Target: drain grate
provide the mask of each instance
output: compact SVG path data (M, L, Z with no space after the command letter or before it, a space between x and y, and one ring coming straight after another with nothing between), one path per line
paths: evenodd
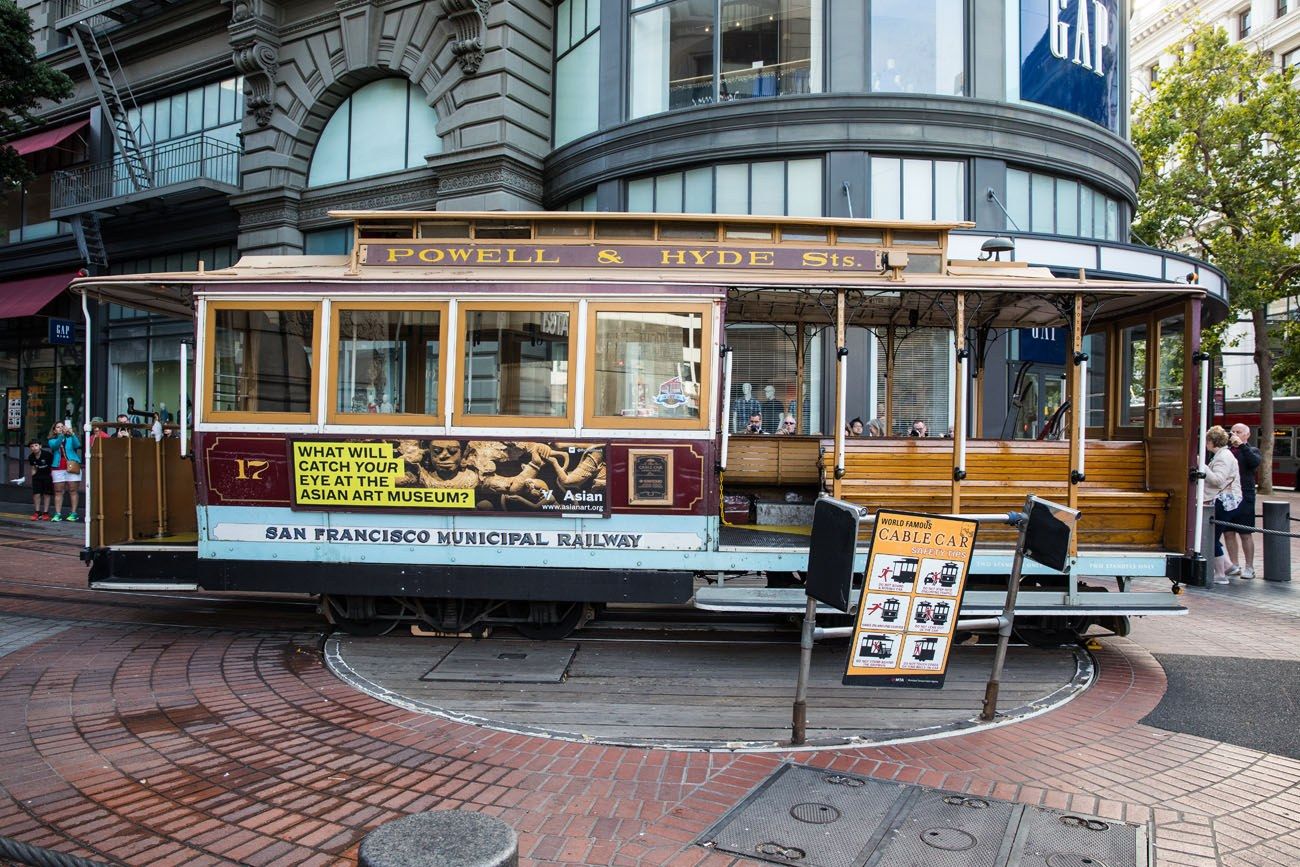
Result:
M538 683L561 683L578 647L576 643L552 641L469 641L460 641L443 658L419 679L425 681Z
M1150 867L1149 837L1144 827L962 794L868 779L787 763L696 841L702 846L760 861L816 867Z

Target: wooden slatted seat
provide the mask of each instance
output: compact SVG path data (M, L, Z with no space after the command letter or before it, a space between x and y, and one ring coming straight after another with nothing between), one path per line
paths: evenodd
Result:
M1121 545L1155 547L1161 544L1169 495L1164 491L1146 490L1146 451L1143 442L1091 442L1087 443L1086 480L1078 486L1078 506L1082 514L1078 539L1081 545ZM944 513L952 510L952 444L951 440L853 439L846 442L845 474L840 484L843 498L875 510L883 508ZM1070 465L1068 442L1004 441L976 440L967 442L965 467L967 476L960 486L960 510L964 513L998 513L1022 509L1026 495L1033 494L1062 503L1068 502ZM1011 542L1015 532L1006 527L989 526L980 530L984 542ZM823 440L823 447L829 455L834 441ZM825 491L832 490L829 475L823 482Z
M820 454L820 440L815 437L768 435L751 436L737 435L729 439L728 457L725 480L728 491L739 485L772 485L776 486L795 485L816 486L820 480L819 458Z

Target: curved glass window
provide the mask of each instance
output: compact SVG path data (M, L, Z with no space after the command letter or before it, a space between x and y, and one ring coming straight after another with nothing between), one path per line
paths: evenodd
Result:
M822 165L820 159L804 159L724 164L635 179L627 183L627 209L631 211L664 213L698 213L753 214L783 216L822 216Z
M669 110L732 100L821 91L822 3L811 0L671 0L657 3L635 0L631 22L630 117L639 117Z
M318 140L309 171L308 186L312 187L398 171L422 165L426 155L443 151L436 129L438 120L437 112L426 104L422 91L404 79L383 79L362 87L345 100L334 112Z
M556 8L554 146L559 146L598 129L600 36L599 29L599 0L563 0Z
M872 156L871 161L871 218L879 219L932 220L954 221L966 219L965 162Z
M871 0L869 33L871 49L871 90L878 92L890 92L959 95L965 94L965 0Z
M1009 168L1007 172L1007 211L1014 225L1010 227L1018 230L1116 241L1120 240L1119 202L1080 182Z

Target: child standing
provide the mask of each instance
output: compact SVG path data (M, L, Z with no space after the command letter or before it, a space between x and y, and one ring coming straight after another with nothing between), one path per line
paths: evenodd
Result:
M29 453L26 458L29 470L30 482L32 487L34 510L31 520L50 520L53 495L54 491L52 473L53 456L51 451L36 440L29 442Z

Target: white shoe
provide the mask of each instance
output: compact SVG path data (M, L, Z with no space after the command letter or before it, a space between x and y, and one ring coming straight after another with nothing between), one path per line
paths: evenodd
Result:
M1253 579L1257 576L1252 566L1248 565L1240 570L1240 577L1244 579Z
M1225 571L1225 576L1233 576L1240 575L1243 571L1241 566L1236 564L1232 564Z
M1214 584L1225 585L1229 584L1230 580L1226 577L1216 577L1212 580Z

